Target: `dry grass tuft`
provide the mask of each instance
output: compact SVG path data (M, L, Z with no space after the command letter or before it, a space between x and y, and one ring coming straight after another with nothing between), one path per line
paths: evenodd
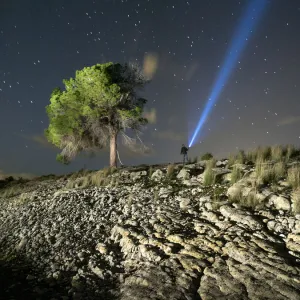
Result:
M200 157L200 161L204 161L211 160L213 157L214 156L210 153L208 152L204 154Z
M284 162L282 161L277 162L274 164L261 158L258 158L256 162L256 169L255 169L258 182L262 183L263 184L275 183L280 179L284 178L286 175L286 166Z
M255 191L251 191L247 196L248 197L242 197L241 200L240 204L245 207L255 208L261 205L260 200L257 198L256 193Z
M292 209L294 214L300 214L300 188L297 188L292 194Z
M267 160L270 159L271 155L271 148L270 146L266 146L264 147L258 147L256 151L257 151L257 159L263 160Z
M286 165L284 161L279 161L275 163L273 167L273 176L275 181L277 181L285 177L286 175L286 169L287 171Z
M284 146L278 145L276 145L271 147L271 159L275 161L281 161L285 158L284 157L286 151Z
M27 189L20 185L15 185L13 186L7 187L1 190L0 197L5 198L5 199L10 198L15 196L20 195Z
M175 165L173 164L169 164L167 168L167 176L170 180L171 179L174 177L175 173Z
M149 172L149 178L151 178L151 177L154 172L154 168L151 166L150 165Z
M288 174L287 179L288 183L291 185L294 190L298 189L300 186L300 166L294 166L288 170Z
M246 155L244 150L239 150L239 151L236 156L235 163L238 164L244 164L246 161Z
M246 159L251 162L254 163L257 159L257 149L254 149L247 151L246 155Z
M232 167L235 163L236 157L235 155L231 153L228 158L228 167Z
M240 180L241 179L243 175L240 167L238 166L234 166L231 174L231 183L233 184Z
M239 204L240 205L244 207L252 208L256 208L257 207L262 206L262 204L260 200L256 195L257 193L257 189L255 188L252 189L246 197L242 195L242 187L238 187L235 192L235 194L233 194L229 200L230 202Z
M77 172L73 174L72 175L69 179L68 184L67 182L66 187L67 189L78 188L87 188L93 186L97 186L99 187L107 185L111 182L112 178L108 177L113 174L117 171L117 168L113 168L109 167L103 169L96 172L90 173L89 171L81 172Z
M206 167L204 172L203 175L203 185L205 186L209 186L215 184L216 179L216 175L215 172L211 169L215 166L216 162L213 158L212 160L207 161Z
M299 155L299 149L296 149L294 145L287 145L286 148L286 159L289 160L297 155Z
M212 158L212 159L206 161L206 168L210 168L211 169L215 167L216 165L216 161L217 163L216 159Z

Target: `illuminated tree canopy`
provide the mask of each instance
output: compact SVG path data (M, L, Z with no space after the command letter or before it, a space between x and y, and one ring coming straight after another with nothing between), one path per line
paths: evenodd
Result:
M143 74L138 66L132 64L106 63L84 68L76 72L75 78L63 81L65 89L55 88L52 93L50 99L50 103L46 108L49 119L49 126L45 131L45 135L47 140L63 151L57 155L57 160L66 164L76 157L81 151L89 151L94 152L110 144L110 166L117 166L117 138L119 134L123 137L123 142L133 150L145 150L146 148L140 138L141 129L147 124L147 120L143 116L143 108L146 103L146 99L138 97L138 92L148 81ZM129 128L134 134L133 138L129 137L125 132Z

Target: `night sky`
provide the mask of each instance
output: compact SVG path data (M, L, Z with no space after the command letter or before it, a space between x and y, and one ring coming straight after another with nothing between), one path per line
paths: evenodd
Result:
M249 1L244 0L76 0L0 0L0 174L32 174L36 175L68 173L82 168L99 169L109 164L109 149L102 150L93 158L81 155L67 167L55 161L55 156L61 151L47 143L43 133L49 124L45 109L49 102L51 91L58 86L63 87L62 79L74 77L75 71L87 66L111 61L120 63L137 61L142 67L156 59L157 66L151 82L142 93L148 100L145 113L151 119L142 137L144 141L152 150L150 154L144 155L136 154L119 146L121 159L125 165L151 164L179 161L181 143L187 144L195 128L225 57L234 32ZM233 71L195 144L190 150L190 155L194 157L208 151L219 157L223 157L240 149L249 149L259 145L290 144L300 145L300 0L271 0Z

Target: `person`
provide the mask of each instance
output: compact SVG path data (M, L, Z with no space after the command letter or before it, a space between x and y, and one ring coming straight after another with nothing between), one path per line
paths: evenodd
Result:
M187 153L189 149L190 148L188 148L183 144L182 143L181 154L182 156L183 154L183 164L185 164L185 161L188 161L188 158Z

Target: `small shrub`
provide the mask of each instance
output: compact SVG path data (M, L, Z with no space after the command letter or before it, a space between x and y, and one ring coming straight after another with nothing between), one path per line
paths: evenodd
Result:
M294 190L298 189L300 186L300 167L298 166L294 166L288 170L288 173L287 180Z
M233 184L240 180L242 177L242 172L240 168L241 167L235 166L234 165L231 175L231 183Z
M296 189L292 194L292 209L294 214L300 214L300 188Z
M167 176L170 180L171 179L174 177L175 173L175 166L174 164L170 164L169 166L168 164L167 171Z
M200 160L202 161L205 160L209 160L213 158L213 155L210 153L208 152L202 155Z

